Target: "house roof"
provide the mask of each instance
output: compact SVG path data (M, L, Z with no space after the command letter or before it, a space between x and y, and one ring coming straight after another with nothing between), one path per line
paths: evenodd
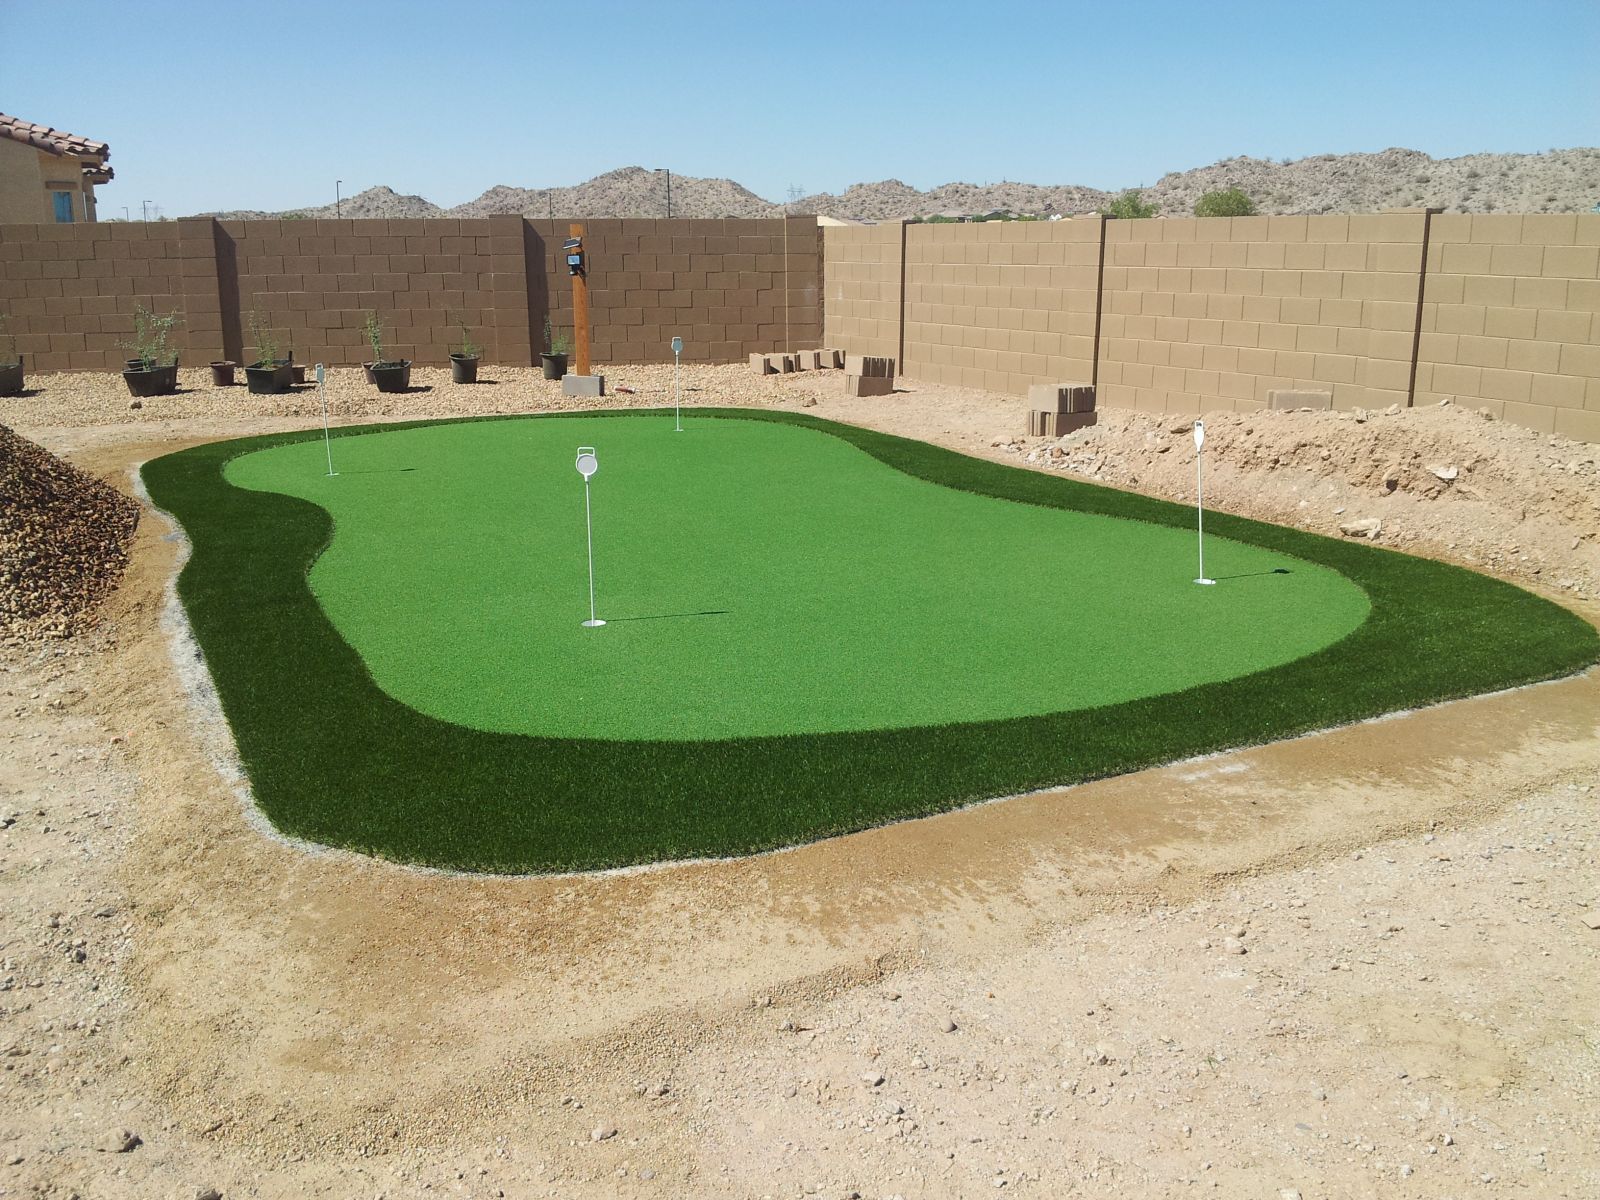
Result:
M107 143L93 141L84 137L26 121L0 112L0 136L34 146L50 154L98 158L103 161L109 158L109 147Z

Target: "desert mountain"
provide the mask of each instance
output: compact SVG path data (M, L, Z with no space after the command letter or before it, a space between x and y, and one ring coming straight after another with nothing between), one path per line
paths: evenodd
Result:
M1142 193L1167 216L1189 215L1198 196L1216 188L1239 187L1251 196L1262 214L1365 212L1389 208L1430 206L1453 212L1580 212L1600 206L1600 148L1575 148L1535 154L1476 154L1440 160L1405 148L1366 154L1323 155L1290 161L1240 157L1164 176ZM633 217L666 215L666 179L662 173L627 166L574 186L543 189L497 185L473 201L447 209L376 186L342 201L345 217L478 217L512 212L531 217ZM1078 185L1042 185L1013 182L978 185L955 181L923 192L895 179L853 185L840 194L819 193L793 201L788 211L866 220L891 220L939 214L979 215L999 210L1042 215L1083 213L1102 207L1115 193ZM672 176L672 214L684 217L773 216L785 209L728 179ZM227 218L335 216L334 204L282 213L240 211L210 214Z

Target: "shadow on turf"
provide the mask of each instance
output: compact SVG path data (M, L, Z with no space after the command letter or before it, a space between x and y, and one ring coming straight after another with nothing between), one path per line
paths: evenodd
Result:
M656 614L622 617L607 617L608 623L617 623L669 619L681 619L729 614L730 610L703 610L705 611L662 614Z
M1220 575L1215 577L1218 582L1276 575L1287 575L1292 573L1289 569L1280 567L1267 571L1251 572L1232 575Z

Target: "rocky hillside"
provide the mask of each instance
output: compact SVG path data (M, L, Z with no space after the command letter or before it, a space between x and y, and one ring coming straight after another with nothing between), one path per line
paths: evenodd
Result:
M1439 160L1417 151L1393 148L1376 154L1321 155L1289 162L1241 157L1163 177L1142 193L1167 216L1189 215L1197 198L1209 190L1238 186L1254 199L1260 212L1274 214L1378 211L1385 208L1427 206L1454 212L1585 212L1600 203L1600 149L1579 148L1536 154L1479 154ZM793 210L864 219L895 219L944 213L977 214L998 210L1036 214L1089 212L1105 204L1114 193L1071 185L1045 186L1008 182L982 186L952 182L922 193L897 180L855 185L839 196L820 194L797 201Z
M1240 157L1163 177L1143 194L1167 216L1189 215L1200 194L1217 188L1240 187L1254 199L1260 212L1273 214L1377 211L1384 208L1430 206L1454 212L1582 212L1600 205L1600 148L1578 148L1535 154L1478 154L1439 160L1414 150L1392 149L1372 154L1321 155L1292 161ZM532 217L630 217L666 215L666 182L662 173L627 166L575 186L544 189L496 185L474 200L445 210L418 196L402 196L387 187L374 187L342 201L345 217L485 216L512 212ZM1085 213L1102 207L1114 193L1083 186L1002 182L983 186L954 181L923 192L896 179L853 185L840 195L820 193L794 201L789 211L868 220L888 220L942 214L976 215L998 210L1044 215ZM730 179L672 176L672 213L682 217L773 216L784 210ZM333 204L280 213L244 211L210 214L226 218L336 215Z

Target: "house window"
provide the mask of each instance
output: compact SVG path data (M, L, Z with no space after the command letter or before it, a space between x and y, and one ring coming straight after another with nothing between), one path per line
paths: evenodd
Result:
M72 193L67 191L57 191L52 193L55 221L59 223L72 223L74 219Z

